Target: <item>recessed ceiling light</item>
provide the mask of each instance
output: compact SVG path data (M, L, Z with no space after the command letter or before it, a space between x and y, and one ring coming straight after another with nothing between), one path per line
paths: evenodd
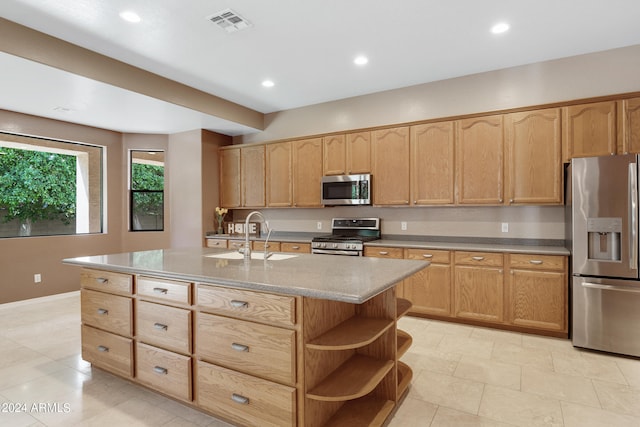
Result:
M268 88L275 86L275 83L271 80L267 80L269 79L262 81L262 86Z
M119 16L124 20L133 23L137 23L141 21L140 17L137 13L133 11L128 10L120 13Z
M496 24L491 28L491 32L494 34L500 34L505 32L509 30L510 26L506 23L503 22Z
M361 56L357 56L354 60L354 63L357 65L364 65L368 63L368 59L366 56L360 55Z

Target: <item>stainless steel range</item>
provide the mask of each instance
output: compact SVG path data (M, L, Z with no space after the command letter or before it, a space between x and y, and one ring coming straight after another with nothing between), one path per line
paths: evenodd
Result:
M312 238L312 253L317 254L345 255L350 256L363 256L364 242L380 239L380 218L334 218L332 221L332 234L326 234Z

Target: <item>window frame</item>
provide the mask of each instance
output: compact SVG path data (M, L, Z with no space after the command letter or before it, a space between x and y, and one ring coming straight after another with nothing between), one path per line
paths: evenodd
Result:
M130 232L165 232L165 204L166 182L166 151L162 149L129 149L128 163L129 167L128 169L129 175L128 181L129 201L128 211L129 227ZM133 177L134 173L133 168L135 163L144 163L142 162L134 162L134 153L162 153L163 181L163 190L137 189L133 189ZM136 228L135 209L135 196L142 194L162 194L162 200L160 210L162 214L159 227L155 228Z

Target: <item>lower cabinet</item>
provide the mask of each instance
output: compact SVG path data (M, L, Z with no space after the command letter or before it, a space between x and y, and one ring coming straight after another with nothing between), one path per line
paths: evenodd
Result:
M429 267L404 280L403 291L403 297L412 302L411 313L428 314L443 316L452 316L452 270L450 262L450 251L440 250L405 249L405 258L432 262Z
M459 318L484 321L498 323L502 323L504 319L504 295L503 258L502 254L471 252L463 252L455 251L454 281L455 293L454 291L455 306L454 315Z
M138 381L152 388L181 400L192 401L192 361L190 356L185 356L138 342L136 346L136 371Z
M81 329L82 351L82 358L87 361L113 373L129 378L133 376L134 372L133 359L133 340L97 329L83 324Z

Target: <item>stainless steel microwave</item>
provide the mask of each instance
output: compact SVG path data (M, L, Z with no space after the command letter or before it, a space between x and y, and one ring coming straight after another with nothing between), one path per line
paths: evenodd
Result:
M359 175L348 175L326 176L322 178L321 188L322 196L322 204L329 206L334 205L371 205L370 193L371 187L371 174L361 174Z

